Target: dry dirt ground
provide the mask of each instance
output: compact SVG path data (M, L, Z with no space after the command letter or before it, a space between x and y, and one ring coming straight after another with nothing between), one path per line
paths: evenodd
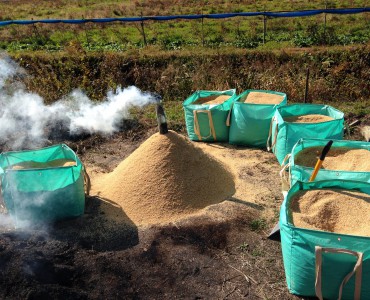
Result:
M200 148L229 166L235 176L236 192L234 196L195 215L167 224L142 227L128 222L123 211L116 205L92 196L86 198L85 214L81 217L38 228L17 230L7 225L1 226L0 239L0 299L302 299L289 293L286 286L280 244L266 238L278 218L279 207L283 199L279 175L280 168L273 154L262 150L215 143L210 144L196 143ZM157 129L153 129L138 132L128 131L109 137L92 136L81 140L65 141L77 153L91 175L101 172L110 172ZM115 216L104 214L110 210Z

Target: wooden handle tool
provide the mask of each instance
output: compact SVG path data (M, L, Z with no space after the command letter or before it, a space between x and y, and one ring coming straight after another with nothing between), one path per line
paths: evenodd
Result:
M315 166L314 171L313 171L309 180L311 183L315 179L319 170L320 169L323 162L332 145L333 141L331 139L325 146L323 149L319 159L318 160Z

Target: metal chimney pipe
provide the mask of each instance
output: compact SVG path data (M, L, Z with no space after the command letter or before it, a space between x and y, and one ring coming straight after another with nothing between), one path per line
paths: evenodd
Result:
M167 124L165 112L161 103L161 101L162 99L160 95L156 94L155 95L155 96L158 101L157 105L156 106L156 111L158 127L160 134L166 134L168 133L168 129Z

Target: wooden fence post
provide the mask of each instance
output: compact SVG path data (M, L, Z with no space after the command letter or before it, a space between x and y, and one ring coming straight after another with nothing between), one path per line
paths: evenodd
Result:
M202 14L201 23L202 27L201 25L202 33L202 44L203 48L205 46L204 31L204 23L203 12Z
M33 24L32 24L34 31L36 34L37 38L41 40L41 36L35 23ZM32 17L31 20L34 20Z
M86 40L86 42L90 50L90 39L87 26L87 22L83 22L83 25L82 25L84 28ZM82 16L82 20L85 20L84 16Z
M147 45L147 41L145 32L144 23L143 19L141 21L141 30L143 38L144 44L146 47ZM141 11L141 18L143 18L143 13Z
M266 26L267 20L266 15L263 15L263 44L265 44L266 38Z
M325 11L324 15L324 44L327 44L326 35L326 29L327 19L327 15ZM327 9L327 0L325 0L325 10Z
M306 75L305 90L304 99L304 103L309 103L307 102L308 100L308 96L309 80L309 68L307 68Z

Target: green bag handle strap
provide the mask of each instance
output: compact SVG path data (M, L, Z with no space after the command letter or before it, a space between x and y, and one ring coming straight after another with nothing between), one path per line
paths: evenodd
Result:
M291 156L291 153L288 153L283 160L281 164L281 166L283 166L289 164L290 164L289 160Z
M341 300L343 288L354 274L356 274L355 281L354 300L361 300L361 289L362 273L363 253L350 250L346 249L336 248L324 248L316 245L315 250L315 256L316 262L315 260L316 273L315 288L316 296L321 300L323 300L322 291L322 253L336 253L349 254L357 257L356 263L352 271L345 276L339 288L338 300Z
M272 130L274 121L276 120L274 116L271 120L270 125L268 138L266 144L267 150L269 151L273 151L274 146L276 145L278 132L278 122L276 122L276 125L275 132L273 140L272 139ZM271 146L270 144L270 140L272 140Z
M231 116L234 103L234 101L231 105L227 118L226 122L226 126L229 127L230 127L231 120Z
M216 134L214 125L211 112L210 110L195 110L193 111L194 121L194 131L200 141L203 139L206 139L210 137L211 136L213 136L214 141L216 141ZM201 136L198 118L198 113L206 113L208 116L210 130L210 134L208 136L204 137Z
M83 173L84 185L85 191L87 196L89 196L89 195L91 188L91 181L89 176L84 165L82 165Z
M290 152L289 154L286 155L281 165L283 166L279 174L281 178L282 188L283 192L285 190L289 190L290 186L291 179L290 170L290 164L289 159L291 156ZM286 170L288 170L289 175L287 179L286 173Z
M274 118L274 116L271 120L269 130L268 138L266 144L267 151L271 151L270 143L272 132L272 126Z
M4 154L6 160L8 164L7 168L8 166L9 168L11 164L10 163L8 155Z
M77 167L78 161L78 160L76 152L74 151L66 145L64 144L63 144L60 146L66 150L66 151L71 152L72 152L73 156L74 156L74 160L76 164Z

